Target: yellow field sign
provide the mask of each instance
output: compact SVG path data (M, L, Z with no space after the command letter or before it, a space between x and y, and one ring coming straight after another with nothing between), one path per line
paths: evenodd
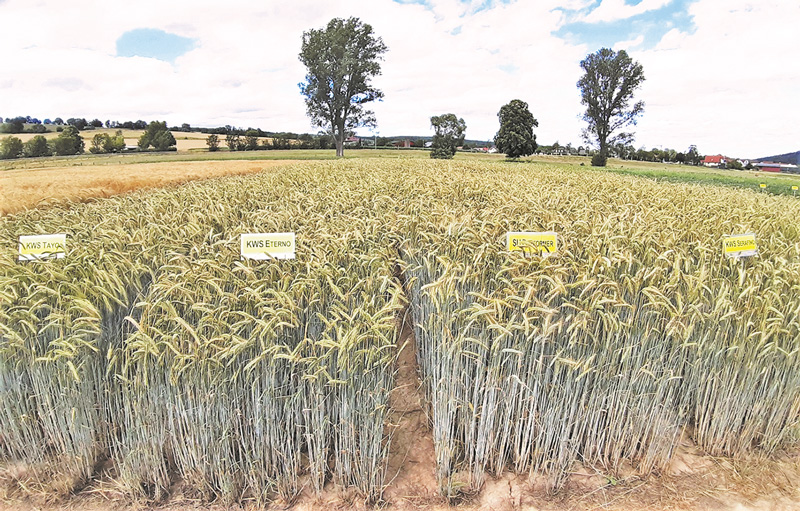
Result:
M241 236L241 259L269 260L268 259L295 259L295 232L287 233L243 233Z
M790 188L794 191L797 191L798 190L798 186L796 185L794 185Z
M764 189L768 186L764 183L762 183L759 185L761 189Z
M725 256L739 258L753 256L758 254L758 250L756 242L755 234L751 233L734 235L723 238L723 252Z
M536 252L547 253L555 253L558 249L558 241L556 232L507 232L507 250L512 251Z
M19 261L25 261L42 260L46 259L61 258L65 257L66 251L66 234L47 234L45 235L28 235L19 237Z

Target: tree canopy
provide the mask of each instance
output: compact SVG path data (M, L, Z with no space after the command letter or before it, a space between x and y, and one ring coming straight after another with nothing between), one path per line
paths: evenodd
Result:
M9 136L0 140L0 159L12 159L17 158L23 155L24 145L20 138Z
M37 135L28 140L24 145L24 156L29 157L36 157L51 156L51 150L47 140L43 135Z
M64 129L53 142L53 152L57 155L72 155L84 153L84 142L82 137L80 136L79 131L76 127L69 125L64 128Z
M219 147L219 139L218 135L214 134L210 134L207 138L206 143L208 146L210 152L213 152L218 151Z
M96 154L122 152L125 148L125 140L121 130L117 130L113 137L106 133L99 133L94 136L91 143L90 152Z
M538 122L529 110L527 103L521 100L515 99L500 108L498 115L500 123L500 128L494 139L497 150L503 153L510 159L515 159L532 154L537 150L536 136L533 132L533 128L538 126Z
M339 18L332 19L324 29L312 29L303 33L302 44L299 59L307 68L306 80L298 85L305 99L308 114L315 126L330 129L335 143L337 156L343 156L343 147L346 134L359 126L375 126L374 113L365 108L365 104L383 98L383 92L371 85L371 79L381 73L380 61L387 48L380 37L375 36L371 26L362 22L357 18L351 17L346 20Z
M463 118L457 118L455 114L448 113L437 116L431 116L431 123L435 132L432 142L432 151L430 157L436 159L452 159L456 152L458 146L463 144L465 136L466 124Z
M636 118L644 112L644 102L639 101L632 104L634 92L645 80L641 64L633 61L623 49L617 52L607 48L602 48L596 52L587 56L580 64L585 73L576 84L581 93L581 103L587 107L583 119L589 124L582 134L589 143L596 141L599 147L599 152L593 159L593 165L605 166L609 145L622 142L629 143L633 138L632 133L614 133L626 126L636 124Z
M138 143L140 149L145 150L151 146L158 151L166 151L171 147L176 145L176 140L167 127L166 121L161 122L157 121L152 121L147 126Z

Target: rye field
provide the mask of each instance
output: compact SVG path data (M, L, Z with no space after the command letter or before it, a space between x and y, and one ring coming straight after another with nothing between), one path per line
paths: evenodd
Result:
M330 487L355 493L363 502L380 503L393 477L387 467L393 440L391 393L396 383L398 353L410 340L401 334L403 321L410 322L427 423L433 440L437 492L451 502L479 493L489 479L511 473L544 481L548 494L561 491L577 464L615 474L631 468L644 479L665 473L682 438L688 437L708 455L733 459L775 456L800 440L800 200L746 189L661 181L546 163L358 159L303 162L250 175L219 178L92 201L13 213L0 219L0 467L5 495L69 495L95 478L102 466L122 493L134 500L162 501L178 477L196 499L226 503L294 501L303 490L319 496ZM293 260L241 260L240 235L251 232L296 232L298 252ZM67 255L61 260L18 262L19 235L67 233ZM551 255L506 251L505 239L509 231L557 232L560 250ZM722 255L723 236L755 232L760 254L740 261Z

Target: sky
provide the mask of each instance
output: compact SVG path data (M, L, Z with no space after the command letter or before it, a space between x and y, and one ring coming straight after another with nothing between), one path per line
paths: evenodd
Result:
M354 16L371 25L387 46L380 75L372 81L386 96L373 106L378 122L377 130L359 129L363 136L431 135L430 116L451 112L465 119L468 139L490 140L498 130L497 111L513 98L527 102L540 127L534 129L540 144L582 145L583 110L576 84L581 75L580 61L602 47L625 50L644 67L645 81L635 96L645 102L645 110L634 129L634 147L685 149L695 144L701 153L753 158L800 150L800 2L793 0L233 0L141 0L135 4L81 0L0 0L0 117L28 115L41 119L78 117L118 120L166 120L170 125L258 127L268 131L317 132L308 119L299 86L307 72L298 59L303 31L324 27L331 18Z

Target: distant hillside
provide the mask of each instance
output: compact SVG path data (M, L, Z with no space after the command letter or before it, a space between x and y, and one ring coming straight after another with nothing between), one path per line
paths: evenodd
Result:
M770 156L756 159L753 161L760 162L767 161L772 162L788 164L800 165L800 150L795 152L787 153L778 155Z

